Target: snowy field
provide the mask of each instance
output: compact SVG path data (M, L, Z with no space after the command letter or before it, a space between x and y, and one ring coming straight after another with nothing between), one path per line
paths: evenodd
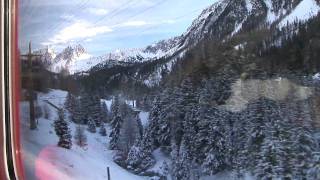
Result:
M22 136L23 158L25 165L27 179L54 180L67 180L71 179L82 180L91 180L107 179L107 167L110 167L111 177L114 180L139 180L150 179L150 178L138 176L132 174L119 166L112 161L113 151L108 150L108 146L109 138L101 136L98 132L94 134L87 132L88 145L85 149L78 147L74 142L71 150L64 149L57 146L58 138L54 131L53 123L57 115L56 110L48 104L50 112L50 116L47 120L43 117L38 119L38 129L33 131L29 131L29 120L28 116L29 110L27 102L21 102L21 130ZM63 106L67 92L57 90L53 90L46 94L40 94L38 98L38 103L41 107L46 103L45 100L47 100L59 107ZM75 129L75 124L69 121L69 127L71 128L73 136ZM107 127L108 134L110 132Z

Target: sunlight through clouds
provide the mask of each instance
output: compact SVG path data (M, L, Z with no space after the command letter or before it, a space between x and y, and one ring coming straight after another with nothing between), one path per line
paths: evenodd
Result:
M113 31L110 27L106 26L93 26L89 23L85 21L79 21L63 29L56 35L51 39L49 40L48 45L49 43L54 44L61 44L71 42L80 39L88 38L97 36L98 35L111 32Z

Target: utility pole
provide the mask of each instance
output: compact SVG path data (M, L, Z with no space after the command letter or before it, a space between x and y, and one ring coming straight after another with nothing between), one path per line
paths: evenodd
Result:
M35 107L34 103L35 95L33 81L33 65L32 61L34 57L41 57L41 55L38 55L32 54L31 46L31 42L29 42L29 50L28 54L21 56L27 57L28 64L27 69L27 81L28 97L29 105L30 113L29 111L30 121L30 129L33 130L37 128L36 120L35 115Z
M107 172L108 180L111 180L110 172L110 168L108 166L107 168Z

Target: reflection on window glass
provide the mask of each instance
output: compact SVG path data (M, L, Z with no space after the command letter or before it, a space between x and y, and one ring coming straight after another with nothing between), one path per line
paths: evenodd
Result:
M40 1L20 1L19 47L21 70L21 92L20 113L23 160L27 179L56 180L68 179L157 180L273 179L320 180L320 2L316 0L205 0L201 1L189 0L168 1L164 0L88 0L54 1L44 0Z

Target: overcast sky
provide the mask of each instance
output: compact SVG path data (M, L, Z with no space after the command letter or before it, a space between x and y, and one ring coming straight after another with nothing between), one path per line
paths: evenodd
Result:
M20 25L19 29L20 35L20 50L25 53L28 41L32 41L34 48L42 48L49 45L59 51L66 46L79 43L84 46L91 55L102 55L114 50L118 49L143 47L159 40L165 39L179 35L186 31L192 22L201 12L201 10L214 3L217 0L20 0Z

